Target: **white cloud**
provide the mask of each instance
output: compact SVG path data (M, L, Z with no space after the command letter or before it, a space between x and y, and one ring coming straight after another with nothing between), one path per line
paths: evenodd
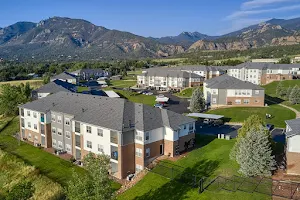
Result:
M237 11L226 17L227 20L233 20L252 15L262 14L266 13L283 12L287 11L296 10L300 9L300 4L295 5L276 8L269 9L253 10L245 10Z
M247 10L257 8L263 7L269 5L280 3L296 1L300 1L298 0L250 0L252 1L248 1L242 4L241 7L242 10Z

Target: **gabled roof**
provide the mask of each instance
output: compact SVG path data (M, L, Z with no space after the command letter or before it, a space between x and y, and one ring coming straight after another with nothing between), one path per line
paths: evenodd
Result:
M292 130L288 132L286 132L286 136L289 137L295 136L296 135L300 135L300 118L296 119L290 120L286 120L285 122Z
M239 65L235 66L229 67L229 69L239 69L243 68L250 69L258 69L262 70L273 69L286 69L291 70L293 68L300 68L300 64L282 64L268 63L246 62L248 63L243 63Z
M146 72L138 76L150 76L167 77L172 77L189 78L203 78L203 77L199 75L194 73L190 73L183 71L181 71L175 68L166 68L159 67L155 68L147 69Z
M73 84L63 81L57 79L52 82L50 82L47 84L35 90L34 91L38 93L52 93L62 92L60 91L68 92L70 91L75 92L76 90L76 86Z
M63 72L63 73L57 75L51 78L51 80L55 80L58 79L63 80L72 79L76 79L76 76L67 72Z
M208 85L205 87L215 89L245 89L260 90L264 90L264 88L247 81L243 81L229 75L225 74L205 81L205 83Z
M162 109L152 107L142 104L134 103L121 98L113 98L96 96L73 93L65 92L59 92L57 93L35 101L25 104L20 107L45 113L51 111L65 113L74 116L74 120L118 131L122 131L125 132L134 129L144 131L148 131L166 126L175 130L179 129L180 125L196 121L193 119L174 112Z

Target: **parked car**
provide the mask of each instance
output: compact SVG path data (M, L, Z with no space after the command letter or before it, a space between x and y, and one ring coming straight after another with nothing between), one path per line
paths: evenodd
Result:
M218 119L213 121L213 126L220 126L224 124L223 120L222 119Z
M160 94L155 97L157 98L162 98L166 97L162 94Z
M153 93L152 92L148 92L144 95L153 95Z
M270 124L268 124L267 123L266 128L268 131L272 131L274 129L274 125Z
M158 108L162 109L163 108L163 104L157 103L153 106L156 108Z
M213 122L209 119L204 119L203 122L205 124L211 124Z

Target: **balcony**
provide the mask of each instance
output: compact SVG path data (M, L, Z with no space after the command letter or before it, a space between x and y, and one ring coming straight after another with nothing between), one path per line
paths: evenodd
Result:
M75 135L75 146L77 147L81 147L81 139L79 135Z
M118 148L113 146L111 146L111 159L118 161Z
M40 117L42 118L40 119L43 124L45 121L44 117Z
M114 144L118 144L118 133L114 131L111 131L111 133L110 142Z

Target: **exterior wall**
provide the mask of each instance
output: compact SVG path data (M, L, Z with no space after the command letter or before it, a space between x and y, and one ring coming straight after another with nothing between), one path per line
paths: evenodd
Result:
M119 150L118 168L118 172L116 177L121 178L126 178L127 175L135 172L135 165L136 161L135 150L135 144L133 143L122 146L119 146L118 152Z
M288 80L292 80L293 79L293 75L291 74L265 74L262 76L261 83L262 84L264 84L262 85L270 83L274 81Z
M178 143L179 147L179 151L181 152L185 150L185 143L190 141L193 139L195 139L195 134L194 132L192 133L179 138ZM187 148L191 148L192 147L191 145L192 143L190 142L190 146Z
M287 169L287 174L294 175L300 175L300 153L288 152L286 153Z
M264 105L264 97L227 97L227 103L230 102L232 102L232 105L230 106L234 106L249 107L263 107ZM241 100L241 103L240 104L236 103L236 100ZM245 100L249 100L249 103L245 103Z
M300 135L297 135L287 138L287 152L300 153ZM300 163L300 160L299 161Z

